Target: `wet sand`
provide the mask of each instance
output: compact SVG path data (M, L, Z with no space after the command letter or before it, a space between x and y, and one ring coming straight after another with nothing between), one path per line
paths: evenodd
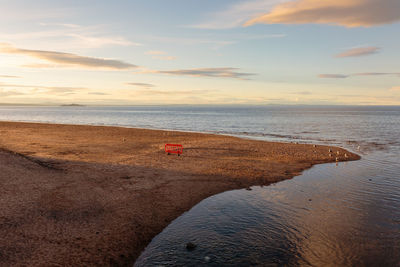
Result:
M62 266L114 265L131 266L150 240L174 219L206 197L225 191L256 185L266 185L295 176L315 164L339 161L358 160L359 156L340 148L300 144L257 141L218 135L112 127L0 122L0 266L41 266L45 265ZM165 155L164 148L165 143L181 143L184 147L184 155ZM328 151L331 148L333 152L331 158Z

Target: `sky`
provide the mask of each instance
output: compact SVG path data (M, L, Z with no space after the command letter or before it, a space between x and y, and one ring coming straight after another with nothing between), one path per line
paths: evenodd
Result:
M200 0L146 0L85 1L66 0L0 1L0 103L39 104L132 105L187 104L244 104L248 105L289 104L302 104L400 105L400 0Z

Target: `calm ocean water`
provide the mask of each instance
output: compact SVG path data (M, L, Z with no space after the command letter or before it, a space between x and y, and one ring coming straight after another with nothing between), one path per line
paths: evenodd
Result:
M287 265L325 266L329 265L346 266L400 266L400 107L299 106L225 107L147 106L143 107L0 107L0 120L49 122L77 124L113 125L148 128L220 133L262 140L327 144L341 146L360 154L363 158L359 161L346 163L317 165L291 180L284 181L267 187L253 187L253 191L235 190L219 194L204 200L170 224L163 232L156 236L136 262L136 266L266 266ZM196 250L187 251L185 245L188 241L197 244Z

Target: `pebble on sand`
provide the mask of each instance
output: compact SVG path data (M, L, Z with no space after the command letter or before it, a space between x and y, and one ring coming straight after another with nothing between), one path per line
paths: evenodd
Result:
M186 245L186 249L190 251L195 249L197 246L197 245L191 242L188 242Z

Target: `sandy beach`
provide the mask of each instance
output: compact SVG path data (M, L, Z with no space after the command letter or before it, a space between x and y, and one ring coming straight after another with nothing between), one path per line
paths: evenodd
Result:
M257 141L219 135L113 127L0 122L0 266L71 266L108 265L131 266L151 239L173 220L202 200L212 195L229 190L243 188L254 185L265 185L294 177L315 164L339 161L358 160L359 156L343 149L327 146ZM184 146L183 156L166 155L164 148L165 143L178 143Z

